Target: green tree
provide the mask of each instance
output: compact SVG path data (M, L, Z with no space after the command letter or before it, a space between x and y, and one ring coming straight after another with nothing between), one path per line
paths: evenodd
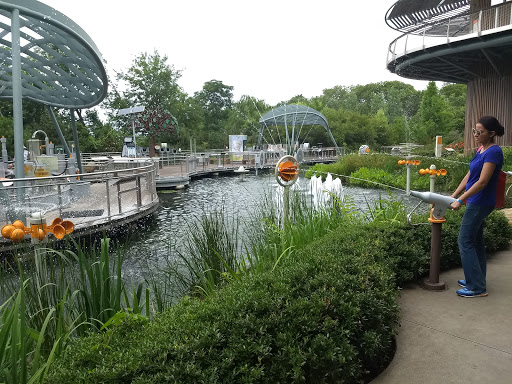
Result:
M171 113L179 120L181 116L187 112L183 105L185 102L186 96L178 84L182 71L177 69L172 65L167 63L168 59L166 55L161 56L156 49L153 54L143 53L136 57L127 71L118 74L118 80L124 81L127 85L127 90L121 93L114 87L114 93L110 100L110 107L119 109L139 105L143 106L150 111L155 111L160 108ZM138 131L146 136L155 133L152 129L151 133L143 127L145 126L139 126ZM171 137L168 132L160 132L159 138L165 137L167 139ZM150 148L150 153L154 152L154 148ZM112 117L114 118L114 112L112 109ZM152 141L157 138L152 136Z
M440 95L447 102L448 127L449 136L452 135L462 136L465 128L466 97L467 88L466 84L443 84L443 86L440 90Z
M259 134L259 119L272 108L263 101L247 95L243 95L238 102L234 102L229 114L228 120L226 125L228 134L243 134L247 135L247 145L250 146L256 145ZM265 135L264 142L269 140ZM276 144L271 142L270 144Z
M201 91L195 93L194 97L198 103L203 109L204 113L205 127L206 132L204 132L206 140L206 145L210 148L221 148L228 144L226 125L233 102L233 86L224 85L222 81L212 80L205 82Z
M427 88L423 93L418 114L419 115L418 124L415 125L413 134L415 139L421 144L427 144L432 143L436 135L443 135L448 132L448 123L447 104L441 96L435 83L436 82L429 82Z

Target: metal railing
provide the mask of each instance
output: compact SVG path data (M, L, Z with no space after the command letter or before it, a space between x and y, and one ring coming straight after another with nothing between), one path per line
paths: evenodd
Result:
M157 163L149 161L136 167L124 169L113 169L107 171L70 175L3 180L0 184L0 227L16 220L21 220L28 225L27 220L33 212L42 212L49 223L56 217L61 217L73 221L77 231L94 227L107 227L114 222L128 222L143 215L145 211L158 205L158 197L156 189L156 179Z
M438 45L442 45L472 37L480 36L488 31L495 31L501 29L510 29L512 26L512 3L508 2L493 7L463 16L457 16L443 20L443 21L430 24L426 23L419 26L418 29L403 34L391 42L389 46L387 58L387 64L400 57L419 50ZM429 31L436 29L436 35L429 35Z
M159 169L172 166L178 167L175 172L184 175L208 170L213 168L217 169L226 168L236 168L240 166L262 168L275 165L281 157L285 155L286 151L249 151L239 152L217 151L209 151L199 152L195 154L181 154L177 153L159 154L160 157L153 159L159 163ZM303 150L300 162L307 163L314 162L331 161L344 154L344 148L324 147Z

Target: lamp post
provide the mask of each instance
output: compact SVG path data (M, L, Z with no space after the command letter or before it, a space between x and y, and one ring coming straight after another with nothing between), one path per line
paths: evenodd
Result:
M128 115L137 113L142 112L145 110L145 106L134 106L136 107L132 107L118 110L118 116ZM132 123L133 141L134 144L136 148L135 122L135 117L131 115L130 119Z

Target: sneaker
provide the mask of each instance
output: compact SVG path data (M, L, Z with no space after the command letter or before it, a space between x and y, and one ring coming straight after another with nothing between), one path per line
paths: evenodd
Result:
M456 291L457 295L458 295L462 297L483 297L488 296L488 293L484 290L473 291L466 288L463 288Z
M458 280L458 285L463 288L466 288L466 281L464 280Z

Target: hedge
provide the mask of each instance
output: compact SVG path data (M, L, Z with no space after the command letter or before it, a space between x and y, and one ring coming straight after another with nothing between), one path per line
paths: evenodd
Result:
M430 226L420 225L413 227L403 224L393 225L380 223L341 227L281 261L275 271L256 274L232 283L206 299L185 298L150 322L131 315L121 325L108 328L106 332L75 340L68 349L65 357L55 363L47 379L51 383L356 383L362 383L385 366L392 355L394 339L398 326L397 286L425 275L428 269L430 246ZM447 223L443 225L442 267L447 268L460 265L456 240L462 212L448 212ZM487 221L486 234L490 251L508 247L512 232L503 213L494 212Z

